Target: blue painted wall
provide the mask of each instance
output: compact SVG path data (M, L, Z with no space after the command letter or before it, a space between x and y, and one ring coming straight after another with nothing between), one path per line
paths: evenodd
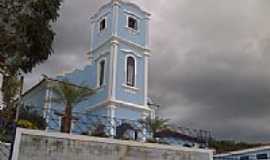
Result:
M142 11L135 7L130 5L125 4L124 3L122 7L120 7L119 14L119 24L117 32L118 32L119 37L120 37L128 41L141 45L141 46L145 46L146 42L145 35L146 27L146 23L148 20L146 16ZM127 16L132 16L136 18L138 22L138 31L136 31L134 32L127 28Z
M23 100L22 98L24 105L25 105L41 108L43 108L45 103L46 91L46 85L47 84L43 83L42 84L33 89L31 92L29 92L23 96Z
M128 45L124 44L120 44L119 46L117 62L117 72L116 95L116 99L119 100L131 103L142 105L144 105L144 99L146 95L144 94L145 84L144 77L145 79L145 66L144 68L145 59L144 55L140 51L130 47ZM126 64L126 57L127 55L131 55L135 57L136 61L136 70L135 87L138 90L131 90L123 86L126 84L126 70L125 72ZM138 57L131 53L127 53L122 51L123 50L130 50L135 52L142 56Z

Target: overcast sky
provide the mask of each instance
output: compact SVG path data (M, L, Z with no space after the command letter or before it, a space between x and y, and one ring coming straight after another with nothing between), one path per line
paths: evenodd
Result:
M131 0L153 14L150 27L152 56L150 63L150 92L156 101L162 105L161 115L168 117L182 125L187 127L207 129L212 131L214 136L218 138L251 141L259 141L263 142L270 141L270 73L269 69L270 65L270 0L264 0L138 0ZM54 45L55 53L46 63L37 67L32 74L26 75L26 88L28 88L39 80L42 73L52 76L66 72L76 68L81 68L89 63L85 53L89 50L89 18L98 8L109 0L65 0L61 10L61 15L55 27L57 37Z

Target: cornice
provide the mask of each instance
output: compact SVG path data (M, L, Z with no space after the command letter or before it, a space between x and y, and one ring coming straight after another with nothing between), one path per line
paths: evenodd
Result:
M140 110L145 111L152 111L148 106L138 105L139 104L130 103L122 101L116 100L114 100L108 99L104 101L92 106L88 107L87 111L92 112L90 111L94 111L100 107L104 106L105 107L109 105L116 105L114 106L119 107L123 106L128 107L128 108L136 111Z
M112 36L112 37L105 41L97 47L92 50L87 54L91 54L97 51L102 48L109 43L118 45L120 42L125 44L131 47L141 50L145 56L149 56L151 55L151 51L150 49L143 46L139 44L132 42L129 41L124 39L117 36Z
M145 14L145 15L149 17L152 15L148 12L144 11L141 7L134 3L132 3L128 1L122 1L120 2L129 6L131 6L139 10Z

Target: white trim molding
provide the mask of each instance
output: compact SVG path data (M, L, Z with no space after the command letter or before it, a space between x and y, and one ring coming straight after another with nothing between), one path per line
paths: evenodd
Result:
M148 105L148 72L149 68L148 70L149 64L149 57L146 56L145 58L144 65L144 97L145 105Z
M132 54L139 58L140 58L144 57L140 54L132 50L125 49L121 49L120 51L126 53Z
M117 61L118 49L118 45L119 45L118 41L111 41L111 46L110 63L110 70L109 77L110 75L109 84L109 97L113 99L115 99L116 91L116 82L117 66Z
M122 83L122 87L126 88L126 89L134 91L135 93L141 89L135 87L129 86L124 83L123 85ZM133 92L132 91L132 93L133 93Z
M129 41L124 39L117 36L112 36L111 38L107 38L109 39L105 41L99 45L91 51L90 52L89 54L94 54L92 53L96 52L105 46L110 42L110 43L115 42L117 42L119 44L120 42L125 44L136 49L141 50L144 55L146 56L150 56L151 51L150 49L143 46L139 44L132 42Z
M95 62L99 61L99 59L100 59L107 56L109 53L110 55L110 50L104 50L106 51L101 51L101 52L96 54L94 58L93 58Z
M121 101L119 100L114 100L108 99L106 100L101 102L95 105L87 107L90 109L85 110L91 112L97 110L95 109L99 109L99 107L106 106L113 104L116 106L120 106L122 105L134 110L139 111L143 110L143 111L147 110L145 111L152 111L150 110L152 109L147 106L136 104L128 102Z
M119 18L119 9L120 5L119 1L113 1L113 15L112 13L113 17L113 20L112 25L113 23L112 27L113 25L112 29L113 35L116 36L118 35Z

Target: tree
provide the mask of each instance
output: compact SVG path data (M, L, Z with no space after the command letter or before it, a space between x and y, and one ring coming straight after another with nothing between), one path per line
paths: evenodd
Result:
M18 72L22 71L24 73L32 72L32 68L46 60L53 52L52 45L54 38L55 34L52 29L52 22L56 21L57 17L59 16L58 11L61 4L62 0L1 0L0 5L0 72L3 76L2 86L6 86L11 81L18 76ZM4 97L8 89L9 88L3 87L2 90Z
M64 106L64 112L62 116L61 131L62 132L66 133L70 133L71 129L72 119L73 118L72 115L74 107L81 102L87 99L87 97L91 96L94 92L93 90L86 87L83 87L71 84L70 82L66 80L67 81L59 82L53 87L53 90L56 95L57 95L52 101L56 103L63 104Z
M20 93L21 85L22 85L20 80L18 80L16 76L7 77L6 75L6 78L8 79L4 81L6 81L5 86L2 86L2 89L6 91L4 93L3 96L3 102L4 102L3 106L5 106L1 112L0 110L0 115L4 117L8 120L12 121L15 117L16 107L15 109L16 100L18 97Z
M167 129L169 128L168 124L169 120L168 119L164 119L162 118L156 117L153 119L150 117L148 117L144 120L142 120L140 121L147 130L150 131L154 139L154 140L159 137L157 136L158 132L163 131L161 130Z

